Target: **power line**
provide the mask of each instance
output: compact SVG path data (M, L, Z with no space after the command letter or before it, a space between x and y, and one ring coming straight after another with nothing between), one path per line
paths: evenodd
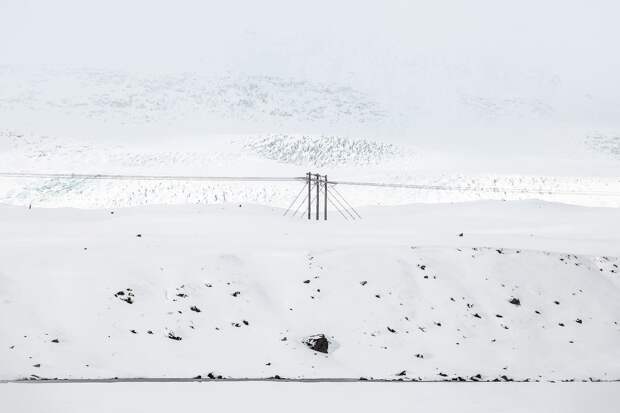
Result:
M148 181L152 180L159 181L229 181L233 182L237 181L256 182L292 182L305 181L306 177L264 177L242 176L183 176L161 175L133 175L111 174L84 174L62 173L24 173L0 172L0 177L11 178L28 178L51 179L82 179L105 180L143 180Z
M346 199L335 187L336 186L332 185L332 189L348 206L360 219L362 218L361 216Z
M549 189L550 190L538 190L526 188L521 188L515 187L511 188L491 187L465 187L459 186L437 185L408 184L396 183L359 182L351 181L328 181L328 183L336 185L361 186L372 187L397 188L407 189L428 190L461 191L489 192L502 193L514 193L552 195L557 195L612 196L620 196L620 192L602 191L561 191Z
M298 199L305 189L307 185L307 182L302 188L295 198L291 203L289 207L288 207L283 215L284 216L286 216L291 208L292 208L297 201Z

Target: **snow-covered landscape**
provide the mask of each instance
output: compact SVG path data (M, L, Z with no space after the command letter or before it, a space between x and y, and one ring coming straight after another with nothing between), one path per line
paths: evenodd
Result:
M501 4L488 0L465 2L305 2L93 1L0 0L0 399L7 412L160 411L200 409L295 411L398 411L615 412L620 401L620 63L616 50L618 6L605 0L586 3L556 1ZM308 189L307 172L318 174Z

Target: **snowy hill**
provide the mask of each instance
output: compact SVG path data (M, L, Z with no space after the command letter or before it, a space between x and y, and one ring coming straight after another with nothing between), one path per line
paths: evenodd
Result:
M316 223L282 218L280 210L248 206L189 208L158 207L97 211L2 208L1 221L0 306L5 317L0 330L1 379L35 376L68 378L221 376L228 377L363 377L437 380L468 379L572 380L620 378L620 260L612 254L618 244L617 209L602 209L594 214L590 209L532 202L511 204L483 203L444 206L414 206L361 211L366 218L354 224L336 221ZM302 341L315 334L325 334L329 341L327 355L310 350Z

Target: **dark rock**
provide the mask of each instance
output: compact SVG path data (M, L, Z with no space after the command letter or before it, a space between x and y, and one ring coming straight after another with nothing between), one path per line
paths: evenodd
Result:
M216 377L212 374L214 373L209 372L211 373L208 373L207 377L210 379L215 379Z
M50 341L53 343L59 343L59 340L58 339L54 339Z
M34 363L33 367L38 368L42 367L41 366L41 364L39 363L35 364Z
M133 329L129 331L132 332L130 333L137 334L136 330Z
M137 234L136 237L141 238L142 236L142 234Z
M459 233L458 237L459 235L459 237L463 237L464 234L463 233Z
M303 283L307 284L311 283L310 282L309 278L308 280L304 280Z
M324 334L318 334L309 337L304 340L304 343L313 350L319 352L324 353L328 353L329 342Z
M148 334L152 335L153 334L152 330L148 330L147 333Z
M575 323L582 324L582 320L578 318L579 319L574 320L577 322Z
M476 313L472 316L476 318L481 318L481 316L477 313Z
M234 296L232 297L236 297L240 295L240 292L238 291L236 291L230 295Z
M560 302L556 300L556 301L553 302L557 305L561 304L560 303Z
M406 374L406 370L405 370L401 371L401 372L396 375L398 376L406 376L407 372Z
M249 322L246 320L242 320L243 324L247 326L249 325Z
M191 308L190 306L190 310L195 312L199 312L198 313L202 311L196 306L192 306Z
M202 376L200 375L198 375L192 378L195 380L198 380L202 379Z
M365 286L367 283L367 281L362 281L359 283L363 286Z
M520 306L521 304L519 299L514 297L510 299L509 302L510 303L516 306Z
M503 316L499 314L496 314L496 317L499 318L503 318Z
M423 359L424 357L424 355L419 353L414 356L417 358Z
M182 339L181 337L177 336L172 332L169 332L167 337L170 339L177 341L181 341Z
M442 377L447 377L447 374L446 374L442 372L441 371L438 375Z
M392 327L387 326L387 330L392 333L396 333L396 330L391 328Z

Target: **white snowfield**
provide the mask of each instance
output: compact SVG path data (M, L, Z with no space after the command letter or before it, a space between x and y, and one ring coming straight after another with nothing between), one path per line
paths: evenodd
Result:
M254 383L238 383L214 382L210 383L153 383L89 384L64 383L60 384L8 384L0 386L0 395L4 403L15 413L47 412L52 413L81 412L133 412L137 411L157 413L174 411L193 410L200 406L217 406L219 410L240 412L259 411L312 413L320 409L335 412L345 411L374 412L388 409L394 413L417 411L474 413L478 412L533 413L578 413L592 411L603 413L615 413L620 399L617 383L392 383Z
M317 222L282 216L282 209L248 205L160 206L99 210L0 207L0 378L6 380L28 378L207 377L360 378L419 380L620 380L620 209L578 207L535 201L509 202L488 201L462 204L420 205L360 209L364 219L355 222L333 219ZM327 355L311 350L302 341L314 334L324 334L330 342Z
M415 185L421 189L354 186L337 187L352 205L401 205L415 203L438 203L483 200L513 200L536 199L588 206L620 207L619 161L605 156L602 148L592 149L589 141L563 143L562 148L570 147L574 154L583 152L582 159L564 158L554 147L536 147L538 159L522 153L523 159L506 159L506 152L496 160L466 149L440 150L355 137L283 134L212 136L201 139L194 137L167 142L152 142L116 143L106 140L73 139L3 130L0 134L0 203L42 207L114 208L158 204L199 204L248 203L287 207L304 184L296 182L247 182L127 180L99 180L44 178L12 178L1 175L6 172L137 175L158 176L301 177L308 171L329 175L330 180Z

